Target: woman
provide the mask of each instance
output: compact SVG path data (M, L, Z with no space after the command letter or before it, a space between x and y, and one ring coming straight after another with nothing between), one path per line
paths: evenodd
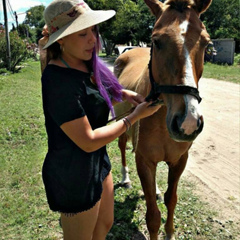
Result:
M105 238L113 223L113 183L111 171L111 165L106 150L106 145L118 137L127 130L137 121L152 114L158 110L160 106L148 107L152 102L144 102L143 97L134 92L122 89L113 75L95 54L99 48L99 37L96 25L114 16L115 12L111 10L105 11L92 11L84 1L72 0L55 0L45 9L44 16L49 32L49 39L45 46L51 59L42 74L42 86L43 106L48 137L48 151L43 166L43 179L50 210L61 212L61 221L65 240L79 239L88 240L100 240ZM136 106L135 110L126 117L110 125L106 125L110 109L114 116L112 102L121 102L123 98Z

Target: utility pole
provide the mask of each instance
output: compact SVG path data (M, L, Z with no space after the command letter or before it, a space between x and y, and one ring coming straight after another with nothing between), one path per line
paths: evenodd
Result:
M2 1L3 3L4 18L5 24L5 32L7 47L7 62L8 68L6 69L10 70L11 66L11 58L10 45L10 41L8 27L7 11L6 5L6 1L4 0Z
M14 13L16 22L17 30L18 31L19 31L18 26L18 16L16 12L16 10Z

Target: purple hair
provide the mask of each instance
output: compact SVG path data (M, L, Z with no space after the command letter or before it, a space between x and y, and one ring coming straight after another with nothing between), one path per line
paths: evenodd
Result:
M99 90L101 95L103 96L106 101L109 108L113 117L115 117L115 114L113 106L111 100L109 96L110 94L115 101L120 102L122 101L122 91L121 91L123 88L119 83L117 79L114 75L103 62L97 55L98 50L99 51L100 46L99 33L95 36L97 37L97 41L96 46L94 49L92 61L92 65L94 77Z

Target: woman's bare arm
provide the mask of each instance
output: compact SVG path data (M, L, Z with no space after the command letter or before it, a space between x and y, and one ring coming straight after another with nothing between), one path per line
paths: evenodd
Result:
M110 125L98 128L94 130L92 129L87 117L85 115L84 117L65 123L60 126L66 135L79 147L83 150L87 152L92 152L104 146L112 141L118 137L126 131L126 126L123 120L120 120ZM127 116L128 120L130 121L132 125L137 121L142 118L149 116L156 112L161 106L148 107L152 102L144 102L139 104L133 112Z

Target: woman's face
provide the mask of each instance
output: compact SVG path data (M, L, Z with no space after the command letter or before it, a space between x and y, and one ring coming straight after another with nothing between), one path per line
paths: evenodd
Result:
M58 41L59 43L62 47L62 55L66 57L71 58L71 60L73 60L80 61L78 60L86 61L90 60L92 58L92 54L95 46L96 40L96 28L97 27L93 26L88 28L72 34L67 36L63 38Z

